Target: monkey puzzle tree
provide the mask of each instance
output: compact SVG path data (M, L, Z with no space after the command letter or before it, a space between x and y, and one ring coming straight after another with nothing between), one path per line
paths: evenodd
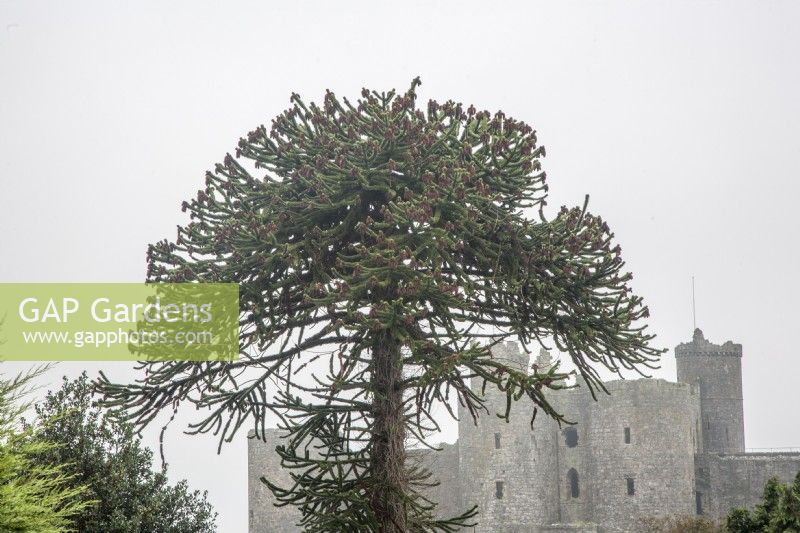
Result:
M255 128L206 178L206 187L182 207L192 217L173 242L163 241L149 247L149 282L232 282L240 285L240 359L234 362L148 362L146 376L134 386L101 382L108 404L120 408L139 424L149 423L160 411L188 401L207 412L192 431L218 433L221 444L252 418L259 434L270 411L278 416L289 438L277 449L294 482L282 488L266 480L279 502L299 506L307 531L452 531L472 520L474 509L450 519L435 519L435 504L423 496L429 476L406 461L407 440L424 441L429 430L439 427L431 414L432 405L458 400L474 418L484 409L480 386L470 388L470 380L505 391L508 399L507 415L513 400L528 397L534 417L538 409L559 420L544 392L564 387L567 375L557 368L530 374L492 356L491 344L512 337L524 343L552 343L569 356L590 387L602 388L594 362L615 370L649 365L659 356L639 319L648 315L639 298L631 294L620 253L605 222L581 208L563 209L549 221L543 213L547 188L539 160L544 154L531 127L508 117L449 102L416 108L416 79L406 93L365 91L355 103L328 92L321 107L293 95L291 107L266 127Z

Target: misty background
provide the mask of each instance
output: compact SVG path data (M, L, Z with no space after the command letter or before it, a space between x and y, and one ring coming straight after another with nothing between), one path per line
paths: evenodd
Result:
M578 205L590 193L590 210L608 220L634 278L633 287L649 306L657 344L670 350L653 376L675 380L674 345L692 339L691 277L696 276L697 324L712 342L742 342L747 448L800 446L797 334L800 319L798 177L800 173L800 4L787 2L678 2L510 3L506 4L397 2L393 4L285 2L145 2L0 0L0 282L143 282L146 244L175 236L175 226L189 221L179 205L203 186L203 173L235 148L238 138L286 109L292 90L311 100L321 100L326 88L355 99L362 88L405 90L414 76L422 76L421 101L452 99L493 111L499 109L534 126L548 153L542 164L549 176L551 215L562 205ZM207 490L218 513L219 531L247 531L246 434L216 455L216 438L182 436L186 415L168 431L165 450L172 480L187 478L192 488ZM61 375L104 369L115 380L133 379L132 363L59 363L43 382L57 387ZM27 368L23 363L3 363L5 374ZM157 449L157 427L145 434L147 444ZM449 423L442 438L455 440L455 424Z

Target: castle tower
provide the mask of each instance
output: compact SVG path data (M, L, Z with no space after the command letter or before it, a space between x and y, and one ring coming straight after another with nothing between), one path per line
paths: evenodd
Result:
M296 524L301 520L302 516L298 509L291 505L280 507L275 507L275 500L271 491L261 480L262 475L284 486L291 486L292 482L289 469L282 468L280 458L275 450L276 446L286 442L281 438L282 432L277 429L267 429L263 435L256 435L252 429L248 434L248 485L249 533L294 533L301 530Z
M476 426L468 412L460 405L459 412L458 469L461 482L461 508L466 509L478 505L480 521L474 532L497 532L528 531L531 524L547 524L557 520L557 479L555 430L554 422L541 412L531 428L532 405L525 397L513 405L509 423L496 415L506 411L506 395L493 386L486 386L485 398L488 413L481 413ZM531 367L529 357L514 341L496 345L492 350L493 356L512 366L527 370ZM542 353L537 361L539 369L544 370L551 362L548 355ZM473 390L480 391L481 383L473 382Z
M742 378L741 369L742 346L728 341L721 345L714 344L705 339L701 330L696 328L692 341L678 345L675 349L678 382L688 383L699 387L701 406L701 426L696 433L702 434L702 453L739 453L745 451L743 412Z

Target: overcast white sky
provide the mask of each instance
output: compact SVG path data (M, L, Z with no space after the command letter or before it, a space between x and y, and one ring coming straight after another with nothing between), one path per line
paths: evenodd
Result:
M176 224L187 221L178 206L201 186L204 172L235 147L238 138L286 108L291 91L319 100L327 87L341 95L356 96L361 87L405 89L415 75L423 77L422 98L453 99L491 110L500 109L535 126L548 153L544 162L550 181L552 206L579 204L589 192L592 212L603 215L615 231L634 277L635 290L648 301L660 345L671 348L656 376L674 380L673 346L692 337L690 276L697 276L697 323L715 343L730 339L742 344L747 447L800 446L797 340L800 294L797 282L800 176L800 2L741 2L447 3L398 2L393 4L284 2L0 1L0 282L142 281L147 243L174 237ZM216 456L214 438L184 437L173 428L166 449L173 479L188 478L194 488L208 489L219 514L220 532L246 532L246 446L243 438ZM121 380L130 375L127 364L61 364L49 376L55 382L61 374L106 368Z

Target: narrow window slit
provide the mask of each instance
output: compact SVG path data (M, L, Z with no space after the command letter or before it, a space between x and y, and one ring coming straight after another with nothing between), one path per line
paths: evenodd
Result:
M569 428L564 429L563 433L565 438L565 444L570 448L576 447L578 443L578 433L576 428L572 427L567 427Z
M504 482L502 481L496 481L495 486L496 484L496 490L495 495L496 499L503 499L504 489Z

